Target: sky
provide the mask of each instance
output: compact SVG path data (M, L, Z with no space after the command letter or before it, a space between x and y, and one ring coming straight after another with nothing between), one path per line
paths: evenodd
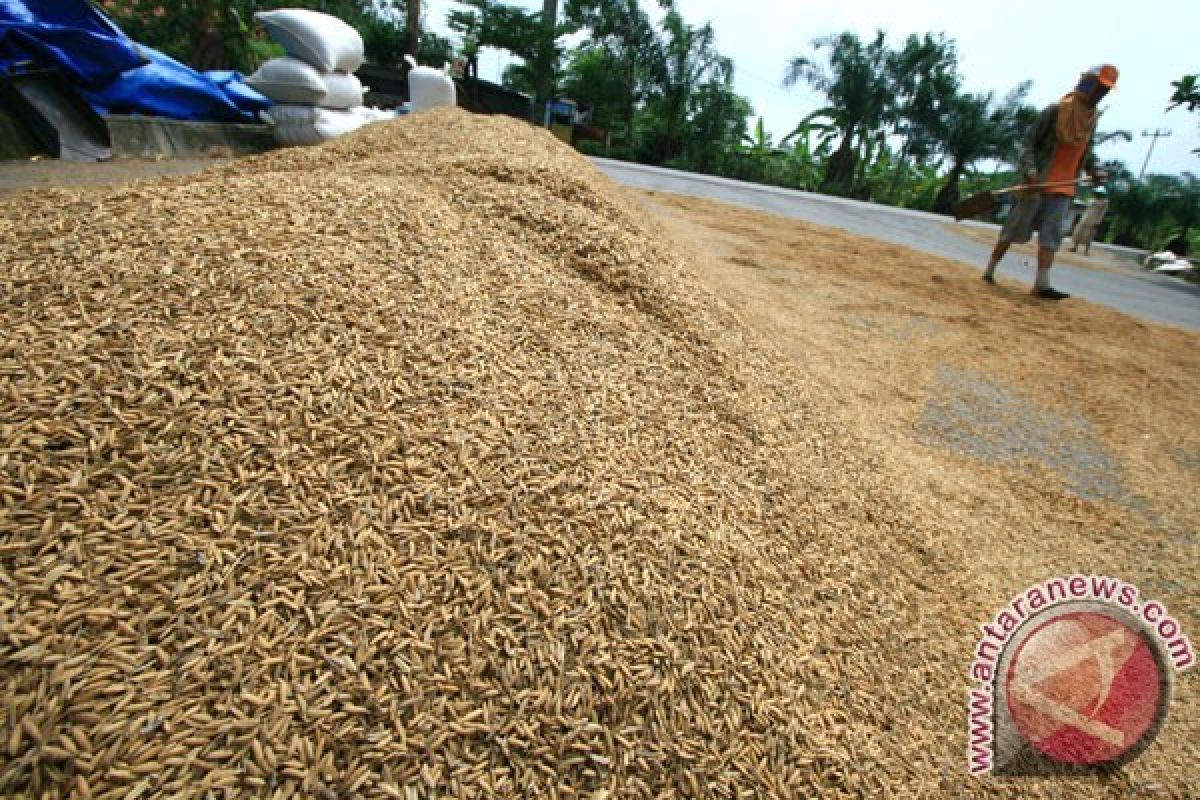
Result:
M786 91L780 86L787 61L797 55L813 55L812 42L816 37L848 30L870 39L881 28L891 44L898 47L909 33L943 33L957 42L960 68L967 91L995 91L1000 97L1024 80L1033 81L1028 101L1039 107L1055 101L1072 88L1081 71L1096 64L1111 63L1121 70L1117 88L1102 103L1101 130L1125 129L1133 133L1134 141L1109 143L1098 149L1100 159L1121 159L1136 174L1140 172L1154 140L1143 133L1169 129L1171 136L1157 139L1147 173L1200 173L1200 156L1190 151L1200 147L1200 115L1181 108L1166 113L1172 81L1187 73L1200 72L1200 0L1166 0L1065 2L1061 0L1009 0L1005 2L963 2L959 0L736 0L677 0L677 7L689 25L713 24L718 50L735 61L735 89L749 100L777 140L788 133L804 115L826 104L821 95L801 86ZM445 11L457 5L450 0L426 0L426 28L446 35ZM480 77L497 81L507 59L493 51L480 57ZM512 4L541 11L542 0L507 0ZM662 16L653 0L640 0L654 20Z

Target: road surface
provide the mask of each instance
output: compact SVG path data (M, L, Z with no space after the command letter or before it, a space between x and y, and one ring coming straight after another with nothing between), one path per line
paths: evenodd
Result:
M927 213L690 173L604 159L592 159L601 170L621 184L637 188L701 197L801 219L817 224L834 227L967 263L983 270L990 248L955 232L947 226L948 218ZM1191 330L1200 330L1200 287L1178 279L1141 271L1118 273L1057 264L1053 269L1054 284L1067 292L1146 320L1172 325ZM1034 270L1030 257L1010 252L997 270L1001 276L1032 283Z

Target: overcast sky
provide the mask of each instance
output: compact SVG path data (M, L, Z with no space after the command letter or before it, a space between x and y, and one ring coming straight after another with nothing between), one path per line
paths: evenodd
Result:
M898 46L909 33L941 32L957 41L960 65L968 90L1005 93L1026 78L1033 81L1029 101L1040 107L1054 101L1071 88L1082 70L1099 63L1113 63L1120 69L1119 87L1106 98L1102 130L1125 129L1134 133L1134 142L1107 144L1098 151L1101 158L1120 158L1137 174L1152 142L1142 132L1168 128L1174 135L1157 141L1147 172L1200 172L1200 156L1189 152L1200 146L1200 114L1179 109L1166 113L1172 82L1185 73L1200 72L1200 0L1169 0L1065 2L1061 0L1013 0L986 3L957 0L839 0L835 3L800 0L678 0L677 6L689 24L713 23L720 52L735 61L736 90L748 98L778 140L806 114L824 105L821 97L802 87L784 91L780 83L787 60L798 54L811 54L813 38L850 29L867 38L884 29L891 44ZM427 0L426 25L444 34L446 10L457 6L450 0ZM491 52L480 59L481 77L497 80L505 58ZM541 10L542 0L508 0L533 10ZM653 0L640 0L656 20L660 14Z

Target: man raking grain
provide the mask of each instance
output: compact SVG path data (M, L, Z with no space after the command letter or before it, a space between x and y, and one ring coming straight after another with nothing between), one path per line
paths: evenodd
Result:
M1064 299L1070 295L1049 286L1049 272L1064 235L1064 223L1072 202L1081 170L1088 172L1094 180L1100 180L1104 175L1096 169L1092 141L1098 116L1096 107L1117 82L1117 68L1108 64L1092 68L1083 73L1075 89L1042 111L1027 140L1018 168L1026 184L1050 184L1045 187L1014 192L1018 199L1002 229L982 279L994 284L996 267L1012 244L1029 242L1035 230L1038 235L1037 274L1032 292L1035 296L1051 299Z

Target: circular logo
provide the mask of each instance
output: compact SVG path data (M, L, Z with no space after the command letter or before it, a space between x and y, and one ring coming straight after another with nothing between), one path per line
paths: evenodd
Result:
M1134 757L1148 746L1161 726L1169 699L1169 673L1154 642L1133 622L1123 620L1119 611L1092 609L1055 614L1033 627L1014 652L1005 677L1005 693L1012 720L1022 737L1038 751L1057 762L1076 766L1102 766Z

